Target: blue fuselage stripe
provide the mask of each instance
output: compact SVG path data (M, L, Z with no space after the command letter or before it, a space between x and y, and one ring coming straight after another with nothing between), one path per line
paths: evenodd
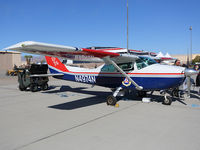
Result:
M105 87L114 88L121 86L124 79L124 77L118 77L106 76L100 75L102 76L95 75L97 76L83 75L70 74L63 72L61 72L65 74L64 75L55 77L56 78L78 82L89 84L93 84ZM174 87L176 87L184 82L184 77L180 77L182 76L178 77L131 77L138 85L142 86L144 90L157 90L166 89ZM51 68L49 68L50 72L53 73L61 73ZM135 87L131 84L128 88L133 88ZM95 80L94 78L95 76Z

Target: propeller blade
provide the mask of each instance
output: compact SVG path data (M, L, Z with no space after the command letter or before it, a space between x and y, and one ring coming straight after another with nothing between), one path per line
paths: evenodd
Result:
M195 75L199 73L200 72L193 69L189 68L187 69L185 69L184 73L186 76L190 76Z

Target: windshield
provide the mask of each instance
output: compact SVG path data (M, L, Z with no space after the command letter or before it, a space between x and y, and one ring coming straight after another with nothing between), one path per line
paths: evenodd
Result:
M155 64L158 63L154 60L150 58L146 57L138 57L140 58L136 60L136 65L138 69L139 70L148 66L153 65L151 64Z

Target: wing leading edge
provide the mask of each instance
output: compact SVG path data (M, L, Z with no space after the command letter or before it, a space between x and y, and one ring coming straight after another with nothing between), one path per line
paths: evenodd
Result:
M73 47L60 45L44 43L31 41L24 41L26 42L21 42L11 46L10 46L4 49L9 50L13 50L22 52L27 53L43 55L48 56L60 57L68 59L77 60L81 61L80 60L84 61L88 59L90 59L92 60L96 58L97 59L99 58L105 60L102 58L108 57L110 58L117 63L127 62L130 61L135 61L139 57L135 55L121 54L115 52L111 52L103 50L98 50L82 48Z

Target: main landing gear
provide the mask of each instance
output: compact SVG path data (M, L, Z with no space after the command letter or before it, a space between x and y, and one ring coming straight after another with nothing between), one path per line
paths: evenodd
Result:
M107 105L115 106L117 102L117 100L116 96L120 95L121 96L125 95L124 90L123 92L122 87L119 87L115 90L113 90L113 95L109 95L106 100L107 100Z
M107 100L107 105L115 106L115 105L117 102L116 96L115 98L113 95L109 95L106 100Z

